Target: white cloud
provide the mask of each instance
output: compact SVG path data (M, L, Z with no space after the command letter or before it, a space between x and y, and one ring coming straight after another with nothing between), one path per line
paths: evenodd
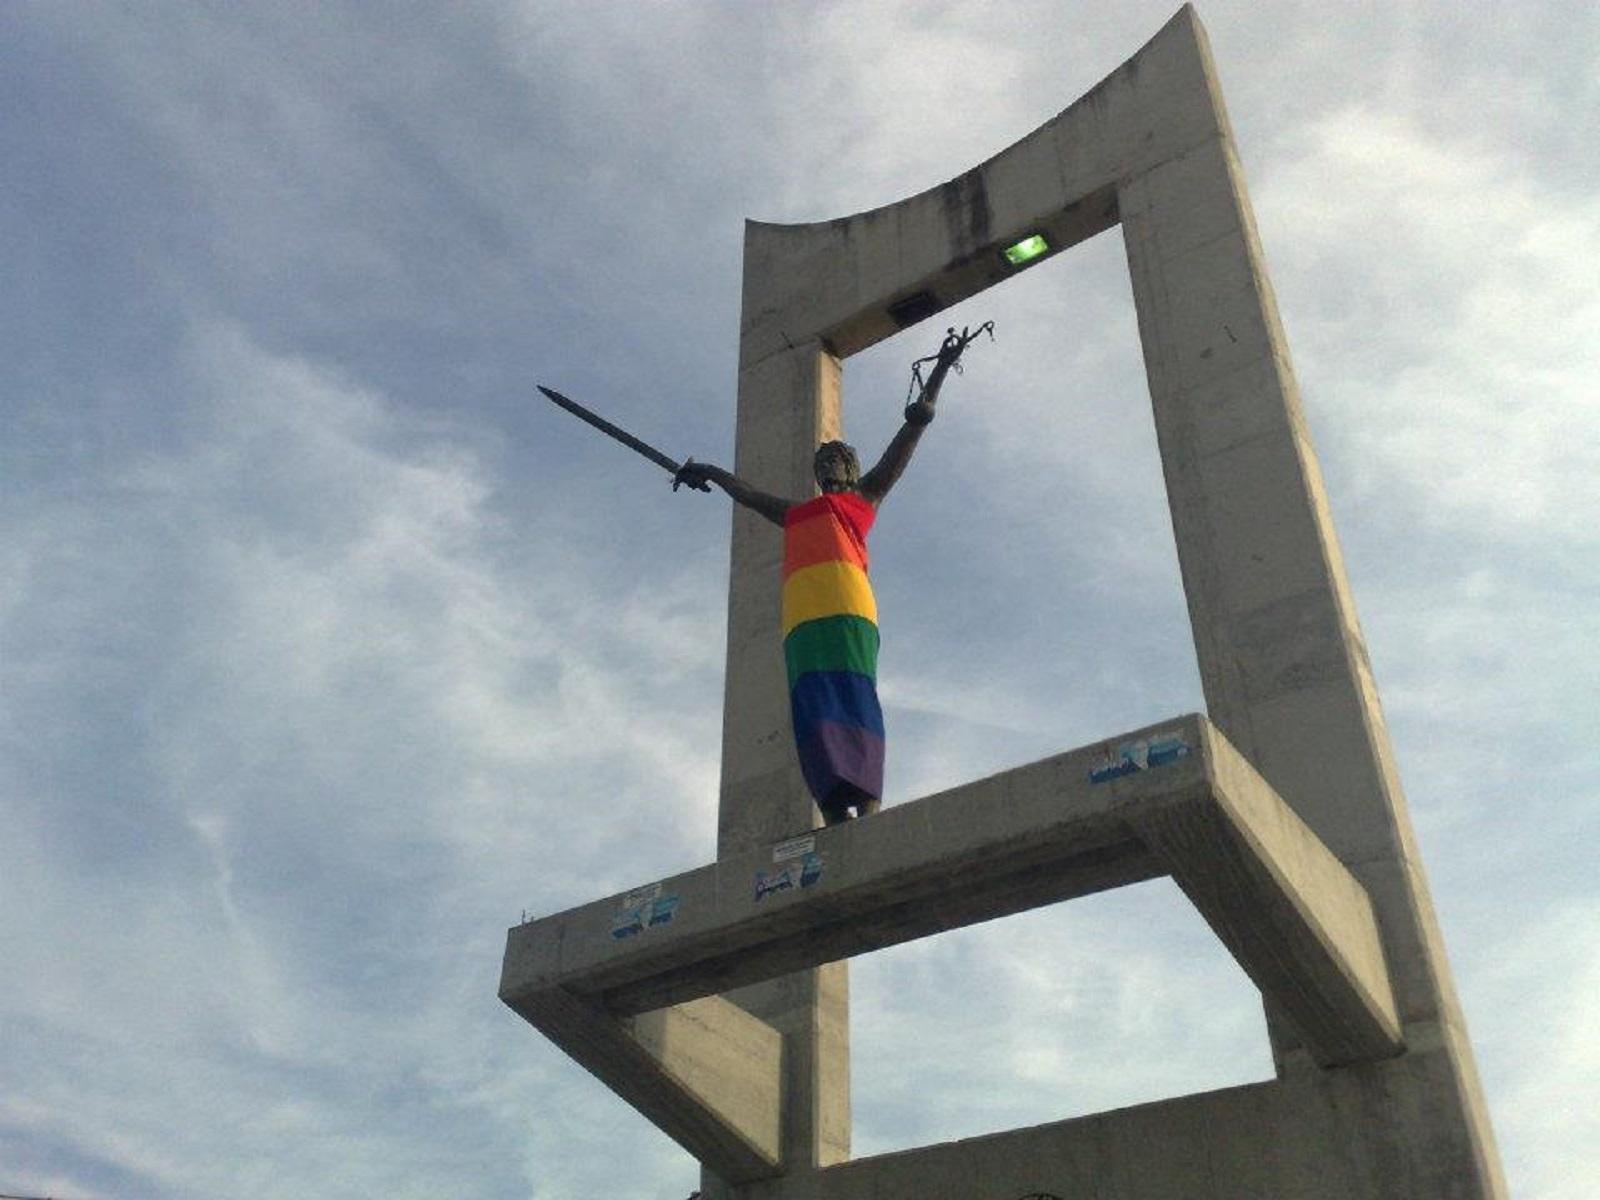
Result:
M621 616L585 601L597 588L575 555L556 573L507 554L482 471L439 424L419 423L308 361L264 352L235 327L199 328L190 355L196 420L184 445L139 461L109 485L120 529L44 504L31 518L32 587L70 590L79 627L92 628L130 603L174 606L182 622L151 634L153 670L118 686L144 770L131 878L103 874L88 849L64 853L50 841L118 818L116 796L75 795L52 812L45 794L11 794L13 845L25 858L6 877L10 911L26 914L27 939L14 927L7 957L28 976L5 1000L45 1055L79 1042L80 1076L31 1077L12 1097L83 1157L113 1162L173 1194L251 1186L257 1194L365 1189L387 1175L397 1195L436 1191L450 1157L430 1166L408 1131L430 1106L446 1104L451 1124L490 1118L481 1137L505 1138L502 1073L524 1106L533 1103L544 1068L506 1064L492 1042L519 1037L492 997L499 935L526 902L552 909L686 864L690 830L713 827L718 622L689 609L682 583L622 597ZM95 664L76 647L35 643L14 624L9 641L27 678L72 690L91 687ZM28 688L8 694L6 721L23 738L37 718ZM45 745L11 765L59 770ZM84 589L94 575L122 580L117 591ZM403 1096L406 1078L430 1074L436 1083ZM619 821L637 821L646 838L619 838ZM127 536L170 525L181 537ZM36 612L26 593L7 612Z
M1555 194L1530 175L1515 153L1482 139L1447 143L1405 117L1354 106L1311 125L1257 191L1258 207L1270 217L1270 255L1291 281L1314 281L1315 293L1285 288L1285 306L1314 314L1295 345L1303 377L1321 404L1338 406L1349 469L1370 500L1400 492L1408 517L1495 538L1536 537L1575 546L1592 540L1586 515L1600 504L1600 448L1582 433L1596 418L1593 381L1600 369L1600 283L1587 265L1600 258L1600 202Z
M869 1154L1079 1115L1271 1077L1272 1067L1259 995L1171 881L1160 881L1067 903L880 952L854 964L852 976L853 1092L858 1154Z
M1472 1017L1472 1028L1483 1049L1487 1091L1510 1177L1527 1200L1586 1200L1600 1190L1600 1170L1591 1151L1600 1139L1600 1113L1593 1100L1600 1091L1600 1038L1594 1029L1593 1000L1600 987L1600 953L1594 934L1600 926L1600 906L1587 897L1553 905L1525 924L1514 939L1500 941L1492 957L1473 965L1483 972L1486 1003Z

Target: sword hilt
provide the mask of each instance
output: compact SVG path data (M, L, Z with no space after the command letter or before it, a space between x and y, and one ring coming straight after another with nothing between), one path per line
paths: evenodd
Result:
M684 478L684 473L692 466L697 465L691 457L686 459L674 474L672 488L675 493L681 485L686 485L703 492L711 492L712 488L707 480L702 479L695 484Z

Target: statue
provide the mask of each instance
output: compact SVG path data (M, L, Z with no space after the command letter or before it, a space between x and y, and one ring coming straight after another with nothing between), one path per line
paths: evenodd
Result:
M976 330L949 331L937 353L913 365L913 389L922 382L920 393L904 409L904 422L872 469L862 475L854 448L839 440L818 446L812 467L821 495L799 502L763 492L723 468L690 459L675 471L673 483L708 491L708 482L784 530L781 626L796 748L805 781L828 826L876 812L881 804L886 734L875 685L879 639L874 598L868 580L867 536L879 506L903 473L933 415L943 381L970 341L993 326L987 322ZM924 384L918 368L927 361L935 364Z

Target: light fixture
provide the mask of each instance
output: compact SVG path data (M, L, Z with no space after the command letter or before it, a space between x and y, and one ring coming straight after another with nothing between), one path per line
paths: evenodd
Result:
M1022 266L1041 256L1051 248L1042 234L1033 234L1004 249L1001 254L1009 265Z

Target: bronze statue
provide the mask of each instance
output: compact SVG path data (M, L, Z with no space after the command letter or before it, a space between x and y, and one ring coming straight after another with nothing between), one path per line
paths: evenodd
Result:
M872 469L862 476L854 449L840 440L823 443L814 454L814 473L820 496L800 502L761 491L724 468L690 459L674 472L673 486L686 485L703 490L713 482L735 500L784 529L782 626L796 747L805 781L828 825L876 812L881 804L884 757L884 725L875 685L878 638L875 605L867 577L866 539L878 507L904 471L933 415L943 381L970 341L993 326L987 322L975 330L949 331L937 353L913 365L913 389L921 382L920 393L905 407L903 424ZM924 383L919 368L926 361L935 365Z

